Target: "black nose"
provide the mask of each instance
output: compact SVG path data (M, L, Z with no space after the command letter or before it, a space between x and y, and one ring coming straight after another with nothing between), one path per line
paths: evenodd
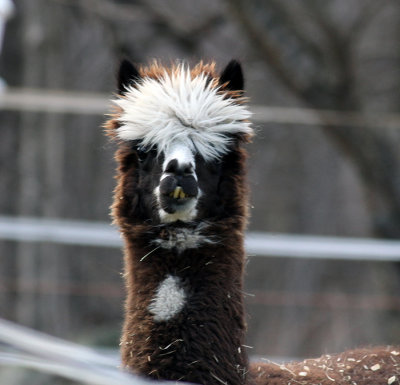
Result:
M194 170L193 171L193 166L191 163L187 163L179 164L177 160L178 159L173 159L166 165L164 173L172 174L177 177L180 176L189 176L187 175L193 174Z

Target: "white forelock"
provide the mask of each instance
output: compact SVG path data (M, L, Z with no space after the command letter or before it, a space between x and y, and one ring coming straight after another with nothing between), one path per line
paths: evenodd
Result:
M156 146L159 152L168 150L169 145L177 140L193 151L197 151L207 160L218 158L228 151L228 146L232 139L229 135L238 133L251 134L252 128L247 120L251 114L244 106L218 92L218 88L214 87L204 74L192 78L188 68L181 66L179 70L170 76L167 72L159 79L145 78L133 86L129 87L125 95L113 101L123 110L118 120L122 123L117 132L118 137L123 140L139 140L143 146L148 147Z

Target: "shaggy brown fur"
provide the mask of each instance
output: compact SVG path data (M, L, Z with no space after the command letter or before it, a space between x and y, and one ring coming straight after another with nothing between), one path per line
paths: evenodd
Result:
M335 355L324 355L319 358L284 364L277 364L270 362L251 365L249 377L249 383L260 385L307 385L311 384L334 385L399 385L400 375L400 349L391 347L374 347L376 348L351 350Z
M179 252L156 247L154 240L172 238L180 225L185 228L195 227L199 223L183 224L163 224L145 221L134 213L140 205L137 189L139 182L137 172L138 165L136 156L129 144L121 143L115 157L119 165L112 214L124 237L125 243L125 278L127 294L125 321L121 343L122 359L124 366L138 373L159 379L180 380L204 384L227 383L233 385L243 384L248 364L243 344L245 325L244 321L242 283L244 260L243 235L247 214L247 190L245 180L245 152L239 145L222 160L223 176L220 182L219 203L230 216L211 221L202 231L202 235L212 241L204 246ZM148 310L149 304L159 284L167 274L179 275L191 298L182 311L170 322L155 322ZM211 81L216 82L215 64L200 64L192 70L192 77L204 71L210 76ZM140 70L141 75L157 78L167 70L157 64ZM107 133L115 139L115 131L120 126L117 120L120 112L116 111L106 125ZM230 96L239 97L237 92L229 91Z
M179 256L174 250L155 249L153 241L160 238L168 238L177 225L155 226L138 223L132 215L131 201L135 188L129 175L135 171L130 167L132 154L126 148L118 150L117 159L120 164L115 199L112 209L115 220L122 232L126 243L125 256L125 275L127 295L125 322L121 344L123 364L136 372L160 379L181 380L204 384L216 384L219 380L232 384L242 384L247 364L247 358L242 348L244 333L242 284L243 268L243 233L246 215L244 174L242 170L244 161L244 152L239 149L231 159L231 173L226 175L224 188L231 193L230 204L235 215L218 223L212 223L203 233L211 239L215 239L215 244L202 248L186 251ZM180 274L186 282L190 282L190 304L171 322L155 323L147 309L150 301L159 283L168 273Z
M225 239L229 242L207 246L207 253L203 249L188 251L180 255L170 251L160 249L143 259L154 247L149 248L149 244L154 236L168 236L168 230L175 231L171 227L163 228L158 235L155 229L145 226L136 227L124 235L130 238L126 249L125 268L127 293L126 316L122 340L122 357L124 365L140 373L159 379L182 380L205 384L216 384L219 380L232 384L242 384L247 362L245 354L241 348L245 326L243 322L242 275L243 265L241 259L243 251L241 243L241 233L237 228L237 221L213 224L208 230L212 234L230 234ZM180 313L170 322L154 322L147 308L158 284L169 273L180 274L190 294L190 301Z
M243 346L245 329L242 288L244 261L243 237L247 215L247 186L245 180L245 166L246 154L240 143L249 137L241 139L223 159L218 202L214 202L200 217L207 218L202 233L210 242L202 246L180 252L175 249L164 249L157 246L157 240L174 238L181 227L186 229L195 228L199 222L161 224L140 211L143 195L139 194L140 181L138 158L129 143L120 142L116 157L118 164L117 184L112 211L114 222L120 227L125 243L125 279L127 294L125 310L125 320L121 342L122 360L125 367L138 373L158 379L179 380L203 384L304 385L308 384L373 385L399 385L400 369L400 348L379 348L350 351L334 356L325 355L318 359L310 359L299 363L275 364L271 362L249 365ZM149 304L159 284L169 274L178 275L189 295L189 299L183 310L170 321L155 322L148 309ZM155 63L149 67L140 69L141 76L158 78L166 71L176 71L176 67L169 70ZM218 79L214 64L200 64L192 70L192 76L204 72L216 83ZM114 138L119 125L118 118L121 111L116 110L106 124L107 133ZM227 90L227 96L240 97L242 92ZM214 212L219 214L213 219L209 214Z
M117 155L121 165L113 208L113 215L123 234L126 242L125 259L125 274L127 293L126 314L122 340L122 358L125 366L138 372L155 378L187 381L205 384L214 384L221 380L230 384L241 384L247 365L247 359L242 348L244 332L242 287L243 265L243 234L245 205L241 204L236 216L218 223L212 223L203 233L211 239L215 239L215 244L202 248L186 251L179 256L174 250L155 249L152 240L166 238L175 231L176 225L156 226L135 223L135 219L130 216L129 196L134 188L126 174L132 171L123 166L128 162L129 155L120 151ZM150 301L159 283L169 273L180 274L190 285L190 304L171 322L154 323L147 309ZM232 206L242 201L243 189L242 174L231 175L226 187L232 194ZM241 151L237 152L241 164Z

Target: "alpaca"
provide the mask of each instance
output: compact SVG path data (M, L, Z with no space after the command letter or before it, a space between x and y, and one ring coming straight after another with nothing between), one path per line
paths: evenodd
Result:
M245 257L243 239L247 218L246 150L242 147L253 135L243 93L243 76L240 64L232 60L219 75L214 64L200 63L191 69L182 63L167 69L157 63L138 69L128 61L122 61L118 76L118 94L115 111L105 125L108 134L119 143L116 158L118 163L117 184L112 211L114 221L119 227L125 242L125 279L127 296L121 346L122 361L125 368L156 379L179 380L202 384L328 384L332 382L354 385L369 384L398 385L400 370L399 349L389 348L350 351L336 356L324 356L319 359L281 365L270 363L249 365L244 342L245 328L242 287Z

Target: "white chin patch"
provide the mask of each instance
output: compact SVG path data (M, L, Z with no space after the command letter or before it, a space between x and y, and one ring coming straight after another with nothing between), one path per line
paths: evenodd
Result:
M149 312L154 315L154 321L158 322L170 320L182 310L186 302L186 292L181 286L181 282L179 277L168 275L160 284L148 308Z
M197 215L197 210L196 206L201 195L201 190L199 190L198 196L187 202L185 206L173 213L169 213L160 207L160 196L159 187L155 187L154 194L159 208L158 211L161 223L168 223L175 222L179 220L185 222L189 222L195 219Z
M188 205L190 205L190 207L184 210L177 211L174 213L169 213L162 209L163 208L159 209L159 213L160 219L162 223L169 223L178 221L189 222L195 219L197 215L197 208L196 210L197 199L193 199Z

